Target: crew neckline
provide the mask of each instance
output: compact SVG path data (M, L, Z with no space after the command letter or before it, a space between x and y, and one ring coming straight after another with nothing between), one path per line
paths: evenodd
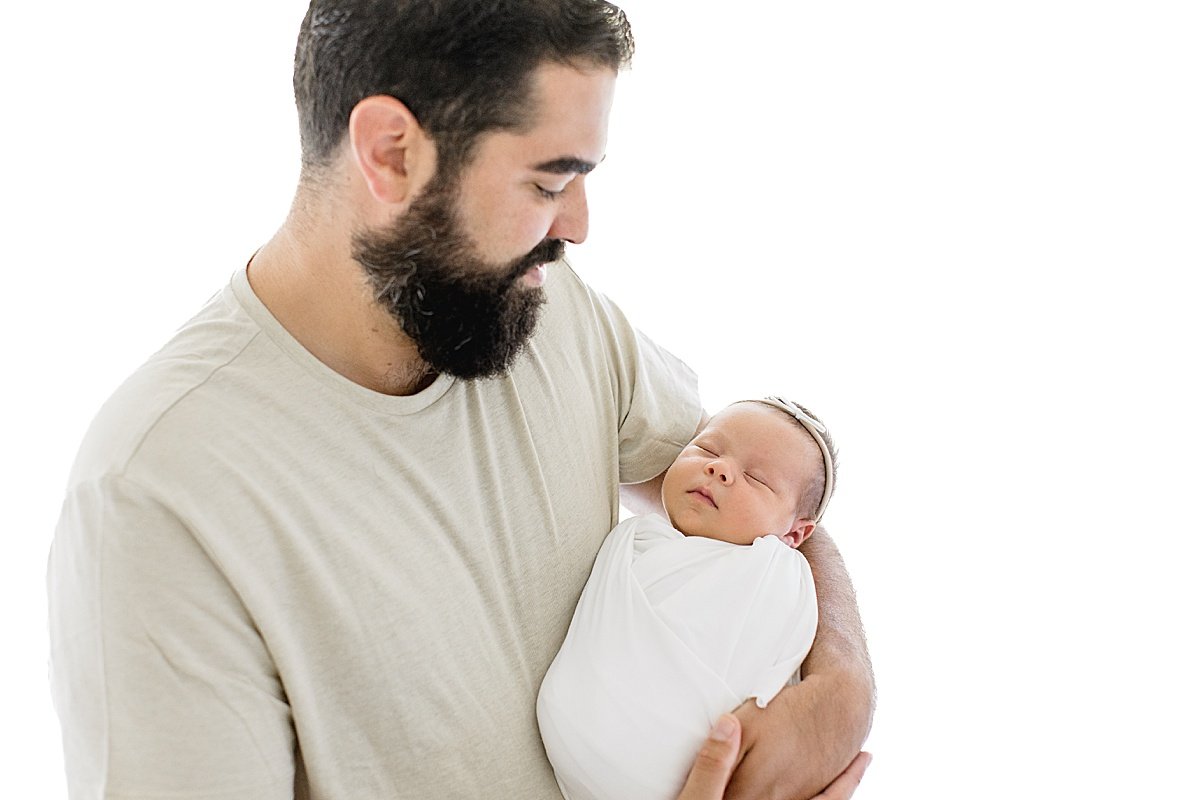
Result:
M380 393L358 384L335 371L307 350L275 317L255 293L250 285L246 268L242 267L235 272L230 283L235 298L240 306L281 351L320 383L341 396L359 405L381 413L406 415L423 411L438 401L457 383L457 379L443 372L428 387L413 395L397 396Z

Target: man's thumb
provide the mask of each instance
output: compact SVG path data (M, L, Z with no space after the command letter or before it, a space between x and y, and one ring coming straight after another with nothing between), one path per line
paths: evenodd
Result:
M731 714L725 714L716 723L696 758L679 800L721 800L736 763L740 747L741 732L739 720Z

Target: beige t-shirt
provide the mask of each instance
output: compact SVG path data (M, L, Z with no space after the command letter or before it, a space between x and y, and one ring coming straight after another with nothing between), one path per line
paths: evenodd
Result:
M613 304L586 287L566 264L552 267L542 322L526 353L505 378L471 383L443 377L410 398L380 395L350 382L321 364L284 330L254 295L243 271L106 403L81 446L52 549L49 572L53 692L62 723L71 797L367 800L371 798L559 798L538 734L534 704L540 682L564 635L597 550L618 517L617 483L647 480L666 468L694 431L701 414L693 375L683 364L636 333Z

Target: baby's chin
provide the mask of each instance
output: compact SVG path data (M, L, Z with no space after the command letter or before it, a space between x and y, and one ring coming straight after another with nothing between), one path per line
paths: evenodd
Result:
M690 520L686 509L678 509L671 503L664 503L664 508L666 512L668 521L675 530L686 536L707 538L734 544L739 543L736 533L710 529L709 525L698 525L695 520Z

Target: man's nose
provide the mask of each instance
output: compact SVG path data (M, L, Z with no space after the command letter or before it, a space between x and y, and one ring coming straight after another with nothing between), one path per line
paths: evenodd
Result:
M557 215L546 237L563 240L579 245L587 238L589 223L588 204L581 174L568 184L561 199Z
M723 460L718 459L708 463L705 469L706 474L711 477L716 477L723 485L730 485L733 481L733 472Z

